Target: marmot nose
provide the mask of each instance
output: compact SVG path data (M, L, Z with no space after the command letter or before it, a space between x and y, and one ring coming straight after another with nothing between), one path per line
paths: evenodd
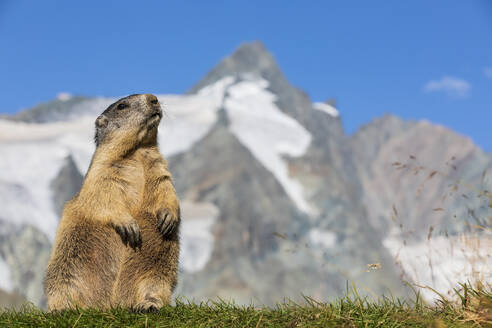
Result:
M158 100L156 96L152 94L146 94L146 98L149 103L154 105L158 104Z

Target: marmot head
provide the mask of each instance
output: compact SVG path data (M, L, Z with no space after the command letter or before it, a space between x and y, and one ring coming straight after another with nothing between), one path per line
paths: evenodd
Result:
M122 142L134 142L135 145L144 142L148 142L156 140L158 126L162 116L162 111L159 103L157 97L151 94L135 94L120 99L111 105L96 119L95 124L96 128L95 139L96 146L109 142L117 142L118 139Z

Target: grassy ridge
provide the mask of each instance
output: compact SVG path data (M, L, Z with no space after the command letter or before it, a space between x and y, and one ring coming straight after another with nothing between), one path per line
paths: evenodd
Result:
M432 306L424 304L418 295L413 302L396 299L382 298L378 301L371 301L358 297L356 293L331 303L320 303L308 298L304 304L286 303L273 308L248 306L238 306L224 302L211 302L198 304L186 303L178 300L175 305L162 308L159 313L143 314L134 313L125 309L114 309L107 311L95 310L75 310L58 313L47 313L33 307L26 307L18 311L11 310L0 313L0 325L11 327L437 327L492 327L492 293L466 288L459 295L461 302L457 304L443 300Z

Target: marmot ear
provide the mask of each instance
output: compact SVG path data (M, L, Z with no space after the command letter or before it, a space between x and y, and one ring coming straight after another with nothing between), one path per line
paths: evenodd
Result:
M102 128L107 127L107 126L109 122L108 118L104 115L101 115L96 119L95 124L97 128Z

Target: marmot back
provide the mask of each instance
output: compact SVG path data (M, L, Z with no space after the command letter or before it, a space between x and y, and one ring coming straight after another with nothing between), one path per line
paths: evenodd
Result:
M87 307L129 306L140 311L156 310L164 304L168 304L177 279L177 268L179 252L179 227L180 221L179 204L166 163L158 149L157 142L157 132L162 113L158 100L152 94L126 96L112 104L97 118L95 135L96 149L79 193L65 205L46 273L45 286L49 310L58 310L76 306Z

